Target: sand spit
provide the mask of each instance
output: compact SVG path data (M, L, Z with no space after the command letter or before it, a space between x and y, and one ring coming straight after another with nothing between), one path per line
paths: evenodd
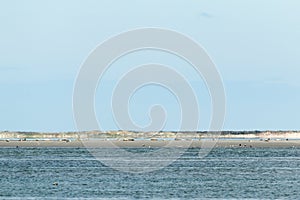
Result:
M296 131L248 131L240 132L236 131L210 132L151 132L143 133L139 132L121 131L99 132L101 131L77 132L53 133L23 132L0 132L0 147L75 147L82 148L88 146L99 148L124 147L143 147L147 148L152 147L203 147L203 143L207 144L210 143L216 147L233 147L244 148L267 147L300 147L300 132Z
M114 140L109 141L107 140L92 140L83 143L80 141L65 142L63 141L6 141L0 140L0 147L11 147L16 148L27 147L31 147L35 148L42 147L69 148L67 147L76 148L83 148L87 147L98 148L135 148L159 148L163 147L176 148L184 148L188 147L197 148L202 148L202 145L205 141L205 144L212 144L216 148L235 148L249 148L272 147L300 147L300 140L275 140L265 141L257 140L253 141L249 140L227 140L222 139L218 140L192 141L183 140L179 141L162 140L158 141L144 140L126 141ZM114 147L111 147L113 143Z
M75 132L65 132L51 133L29 132L12 132L4 131L0 133L0 139L6 139L10 138L19 139L45 139L56 140L65 139L82 140L86 140L91 138L104 139L112 139L133 138L137 139L138 138L142 139L145 138L175 138L190 139L213 138L245 138L243 139L252 138L260 138L264 139L269 138L275 138L284 139L288 138L293 139L300 139L300 131L233 131L211 132L204 131L194 132L145 132L123 131L109 131L105 132L97 131Z

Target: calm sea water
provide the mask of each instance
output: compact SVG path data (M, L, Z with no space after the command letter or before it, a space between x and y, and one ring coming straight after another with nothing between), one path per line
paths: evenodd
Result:
M134 174L122 172L106 167L90 155L86 149L66 148L0 148L0 199L48 198L52 199L77 198L88 198L92 199L101 198L129 199L136 198L154 198L158 199L165 198L191 199L200 198L219 198L223 199L238 198L296 199L300 198L300 149L290 148L216 148L208 156L203 159L198 158L198 149L191 149L178 160L169 166L161 170L148 173ZM144 151L144 149L135 149L135 151ZM52 184L58 182L57 186Z

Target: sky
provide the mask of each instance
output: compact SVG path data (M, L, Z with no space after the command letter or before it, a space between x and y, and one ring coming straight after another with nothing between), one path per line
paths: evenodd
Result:
M300 2L296 0L229 0L225 1L173 0L160 1L156 0L134 0L120 1L112 0L102 1L90 0L86 1L70 0L61 1L11 0L12 1L0 1L0 130L19 131L72 131L77 130L73 117L72 102L74 85L81 66L93 49L109 38L122 32L143 27L157 27L175 30L188 36L199 43L204 48L215 64L223 80L226 96L226 115L223 130L300 130L300 78ZM209 127L211 108L209 95L201 78L195 78L192 70L188 70L189 66L178 58L162 52L151 52L143 51L118 60L107 73L98 87L95 99L95 111L103 130L119 130L112 116L109 97L122 71L121 66L129 67L138 64L153 62L165 63L177 69L184 65L188 66L181 73L185 74L196 92L201 113L199 130L205 130ZM129 106L132 117L135 122L144 126L149 122L147 111L152 104L163 104L170 113L164 130L177 130L181 119L177 117L180 110L175 99L169 92L154 86L148 86L136 92Z

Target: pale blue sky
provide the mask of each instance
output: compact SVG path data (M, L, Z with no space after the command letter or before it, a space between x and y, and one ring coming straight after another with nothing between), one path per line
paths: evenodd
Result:
M96 46L111 36L134 28L147 27L159 27L173 29L191 37L203 46L214 61L224 81L227 99L227 108L224 129L231 130L300 129L300 60L300 2L296 0L229 0L225 1L171 0L160 1L154 0L118 1L114 0L100 1L93 0L85 1L41 1L35 0L22 1L0 1L0 130L51 131L63 131L76 130L72 112L72 95L74 83L81 64ZM141 108L149 104L149 96L156 94L166 95L164 101L170 102L173 98L159 89L147 88L148 99L138 93L136 97L139 107L138 111L133 111L133 117L143 125L148 120L143 117ZM203 122L200 129L205 129L209 121L209 103L206 98L208 92L201 86L202 80L196 81L190 76L198 95L204 99L200 104ZM105 129L116 129L107 106L98 100L96 105L98 119L105 121ZM177 107L175 102L168 105L172 113L166 129L177 129L179 120L174 117ZM119 64L142 63L149 60L147 55L123 59ZM164 55L160 57L154 53L150 55L161 62L179 66L181 62ZM103 92L109 94L111 85L116 80L112 72L105 83ZM153 99L153 103L162 99Z

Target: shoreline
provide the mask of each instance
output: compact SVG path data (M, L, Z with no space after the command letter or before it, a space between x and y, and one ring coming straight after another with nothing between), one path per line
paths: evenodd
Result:
M292 138L296 139L300 139L300 131L190 131L182 132L172 131L150 132L143 132L125 131L119 130L121 131L93 131L71 132L48 132L50 133L42 132L20 132L0 131L0 140L7 139L46 139L57 139L55 140L64 139L80 140L93 139L119 139L128 138L141 139L145 138L150 139L150 138L165 139L172 139L176 138L189 139L216 138L220 139L225 138L234 139L232 138L241 139L255 139L253 138L262 139L269 138L274 139L276 138L281 139Z
M300 140L297 139L293 140L260 140L238 139L220 139L216 140L158 140L154 141L150 140L136 140L132 141L114 140L96 140L82 141L78 140L72 141L58 141L60 140L54 141L45 140L37 141L32 141L28 140L24 141L18 141L14 140L12 141L0 140L0 148L14 147L43 148L86 148L85 145L92 148L184 148L188 147L195 148L204 148L206 147L201 145L208 145L215 146L212 148L266 148L270 147L272 148L295 147L300 147Z
M206 131L192 132L144 132L122 131L109 131L105 132L97 131L54 133L26 132L11 132L5 131L0 133L0 148L7 147L38 147L45 148L49 147L76 148L147 148L186 148L190 147L195 148L219 148L242 147L250 148L263 147L300 147L300 131L232 131L210 132Z

